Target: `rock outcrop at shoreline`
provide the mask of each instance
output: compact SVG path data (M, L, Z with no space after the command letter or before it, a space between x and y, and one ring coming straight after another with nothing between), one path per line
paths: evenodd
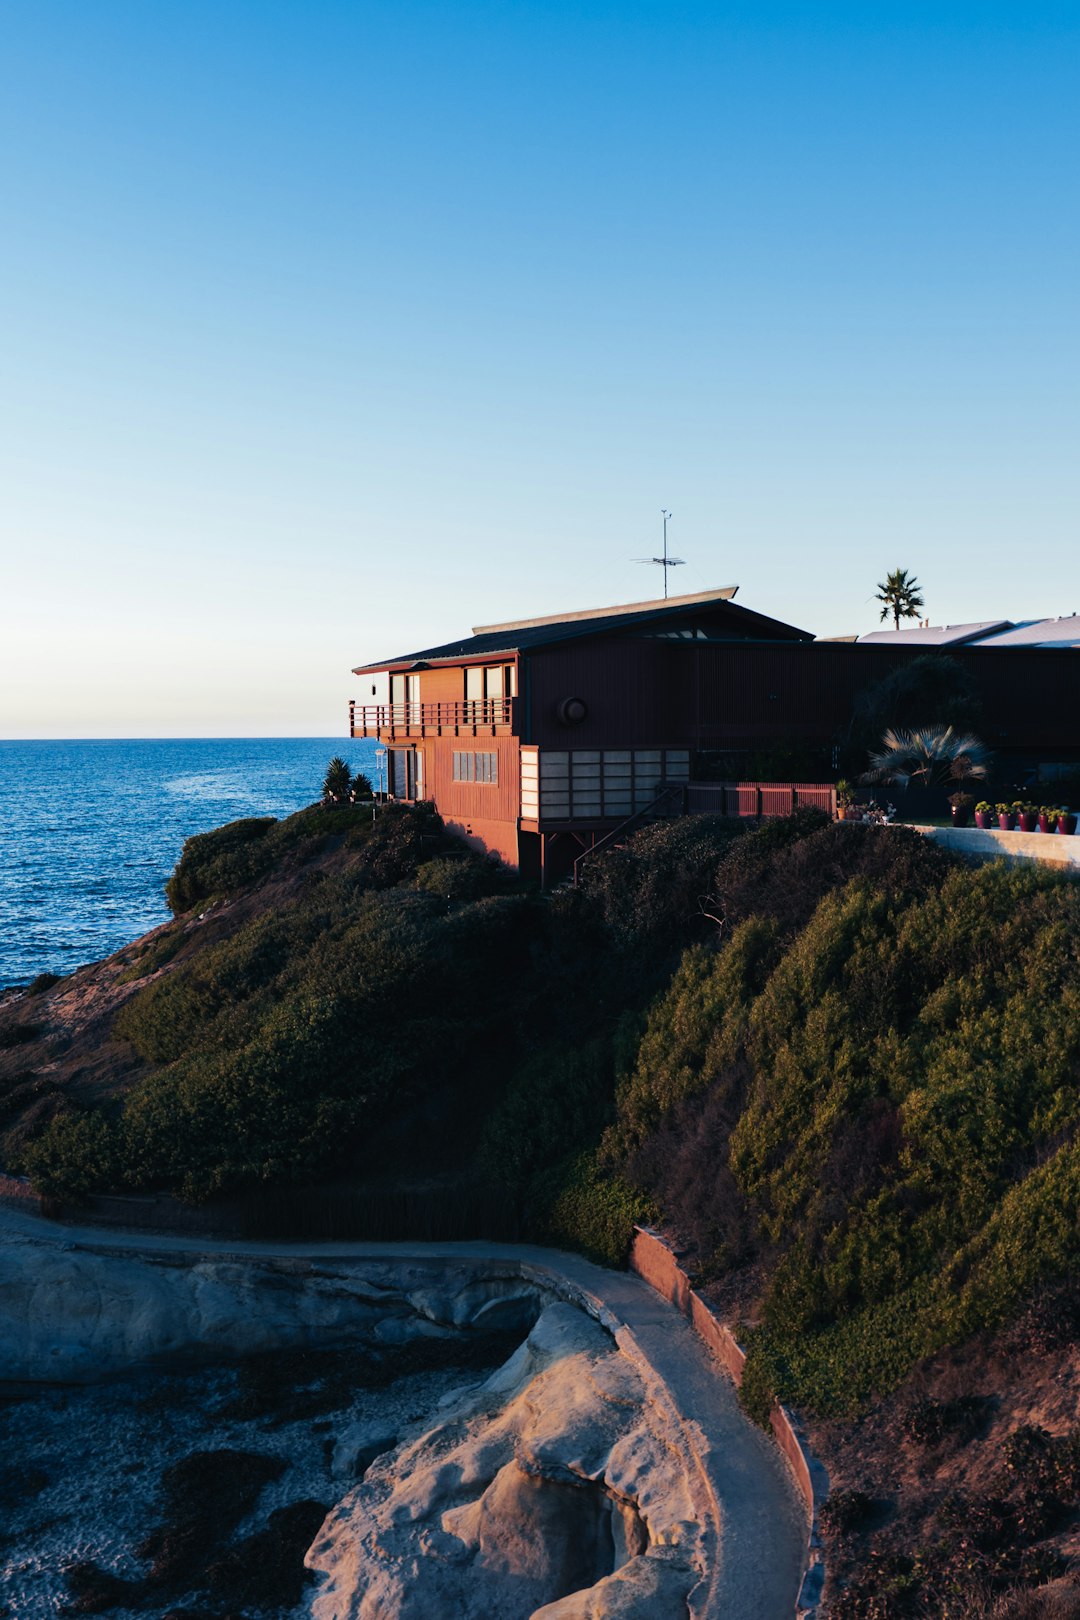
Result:
M312 1602L315 1620L429 1620L436 1614L468 1620L605 1620L646 1613L654 1620L686 1616L688 1595L700 1578L703 1550L689 1485L663 1415L649 1399L637 1372L603 1327L572 1305L548 1304L522 1347L494 1377L453 1404L444 1421L374 1461L365 1478L330 1514L306 1561L325 1583Z
M637 1278L596 1268L580 1257L524 1247L327 1245L285 1253L259 1244L206 1243L200 1251L173 1237L64 1228L0 1209L0 1376L41 1385L105 1382L99 1414L114 1410L112 1375L162 1369L168 1388L201 1379L218 1393L187 1429L178 1415L152 1457L144 1456L139 1403L123 1418L138 1453L138 1485L105 1512L97 1498L114 1492L109 1461L87 1463L90 1499L74 1501L50 1542L54 1578L77 1552L88 1573L154 1586L143 1555L146 1522L159 1523L162 1470L216 1448L281 1454L289 1468L185 1595L199 1607L207 1583L253 1561L277 1509L331 1504L321 1530L305 1516L310 1584L291 1616L331 1620L682 1620L772 1620L795 1602L805 1535L802 1511L777 1451L748 1422L687 1324ZM47 1393L22 1426L28 1457L50 1432ZM98 1408L88 1387L76 1396L91 1423ZM34 1547L34 1511L27 1508L19 1532Z
M450 1337L465 1327L480 1332L518 1328L523 1336L540 1309L540 1290L524 1281L484 1266L367 1263L362 1267L309 1260L154 1250L151 1236L140 1254L47 1244L7 1237L0 1274L0 1380L85 1382L137 1367L188 1362L314 1344L353 1343L389 1356L395 1347L418 1339Z

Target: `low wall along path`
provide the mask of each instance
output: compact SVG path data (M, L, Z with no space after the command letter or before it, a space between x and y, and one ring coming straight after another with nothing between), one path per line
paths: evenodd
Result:
M631 1268L685 1316L702 1340L725 1367L737 1388L741 1383L746 1357L727 1325L721 1323L693 1288L670 1248L657 1234L644 1227L636 1227L630 1262ZM818 1528L818 1509L828 1493L828 1477L823 1465L811 1454L790 1411L777 1404L770 1415L773 1436L789 1463L810 1517L806 1569L795 1612L808 1620L817 1613L825 1571Z

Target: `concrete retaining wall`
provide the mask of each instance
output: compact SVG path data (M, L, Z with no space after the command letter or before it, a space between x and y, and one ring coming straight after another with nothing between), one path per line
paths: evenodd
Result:
M636 1226L629 1267L688 1318L698 1334L724 1366L737 1386L741 1383L746 1356L732 1334L696 1292L667 1244L655 1232ZM828 1476L822 1464L811 1455L793 1415L779 1404L773 1408L770 1421L775 1440L789 1462L799 1488L810 1510L811 1522L806 1573L795 1613L808 1619L816 1615L825 1573L818 1527L818 1508L828 1493Z
M979 862L1002 858L1012 860L1039 861L1080 873L1080 835L1030 833L992 829L941 827L918 824L908 824L926 837L958 854Z

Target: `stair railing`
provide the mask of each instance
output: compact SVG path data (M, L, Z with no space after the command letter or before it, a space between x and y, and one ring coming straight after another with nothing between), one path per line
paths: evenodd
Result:
M612 829L575 859L573 867L573 887L579 887L581 879L581 873L584 863L619 841L651 817L660 815L662 805L678 794L679 808L674 814L686 814L686 783L663 783L655 798Z

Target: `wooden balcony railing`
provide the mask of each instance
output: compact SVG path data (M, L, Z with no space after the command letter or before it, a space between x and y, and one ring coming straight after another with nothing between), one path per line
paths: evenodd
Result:
M485 736L514 731L516 700L511 698L489 698L454 702L365 705L350 700L350 736L355 737L375 737L380 739L419 738L429 736Z

